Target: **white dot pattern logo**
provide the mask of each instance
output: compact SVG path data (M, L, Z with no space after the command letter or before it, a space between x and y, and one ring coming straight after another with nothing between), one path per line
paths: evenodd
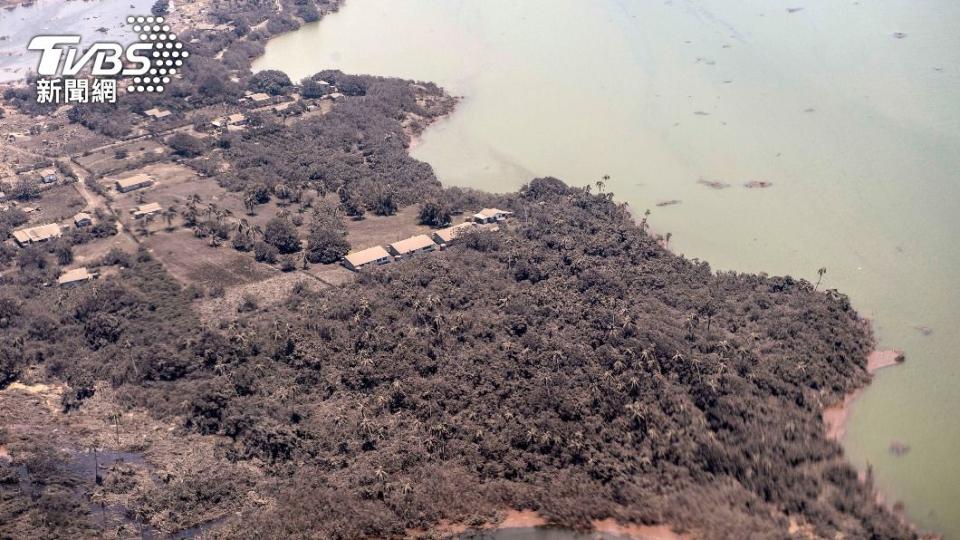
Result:
M151 65L146 76L133 78L133 84L129 84L126 88L128 93L157 92L162 92L165 85L170 83L171 79L169 75L177 74L174 66L179 67L183 66L183 60L189 56L189 52L183 49L183 44L177 41L177 35L171 32L171 27L164 23L164 17L144 16L128 16L126 21L138 35L140 41L152 43Z

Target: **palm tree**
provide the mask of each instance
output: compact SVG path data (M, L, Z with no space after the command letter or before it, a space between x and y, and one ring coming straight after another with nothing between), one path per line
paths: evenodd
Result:
M819 278L817 283L815 287L815 291L817 290L821 282L824 275L827 271L827 267L822 267L818 269L818 274Z
M163 216L166 222L167 228L166 226L168 232L173 230L172 223L174 218L177 214L176 208L171 205L164 211Z
M606 182L610 180L610 175L603 175L602 179L597 181L596 184L597 189L599 193L603 193L606 186Z

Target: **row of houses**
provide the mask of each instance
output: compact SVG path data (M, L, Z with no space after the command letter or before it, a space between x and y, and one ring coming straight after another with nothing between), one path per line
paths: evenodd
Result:
M431 235L421 234L391 244L385 248L381 246L376 246L349 254L343 260L343 265L352 271L359 271L365 267L378 266L397 260L408 258L420 253L427 253L444 248L456 242L458 238L468 232L485 225L495 224L505 220L512 212L491 208L487 208L473 215L473 220L435 231Z

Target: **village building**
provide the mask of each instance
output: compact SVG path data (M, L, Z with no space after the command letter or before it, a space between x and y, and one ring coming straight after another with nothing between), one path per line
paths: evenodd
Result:
M486 208L473 215L474 221L478 223L497 223L506 220L508 216L512 215L512 212L507 211L494 208Z
M88 213L82 212L75 215L73 219L74 223L76 227L83 227L87 226L92 225L93 221L92 216Z
M13 232L13 236L15 240L20 246L24 246L35 243L47 241L51 239L62 237L62 232L58 224L49 224L18 230Z
M389 246L390 253L399 258L411 256L418 253L434 251L438 247L428 235L417 235L394 243Z
M146 174L140 173L128 178L121 179L116 181L116 188L120 193L125 193L147 187L153 184L152 178Z
M138 206L137 208L133 210L133 214L134 218L138 219L143 217L149 215L161 212L162 208L159 203L154 202Z
M344 94L343 94L339 92L333 92L323 97L325 97L335 101L340 99L344 97Z
M376 266L389 263L392 260L389 252L381 246L377 246L366 249L347 255L343 261L344 266L353 271L358 271L367 266L373 265Z
M242 125L246 123L247 119L245 115L240 113L235 113L225 117L219 118L210 123L216 128L219 129L230 126Z
M456 225L435 231L432 236L434 241L442 247L449 245L455 242L459 236L473 229L478 225L472 222L467 222Z
M86 282L95 278L97 274L90 273L86 267L82 267L73 270L67 271L58 278L58 284L61 286L74 286Z
M253 93L248 96L249 100L256 104L264 103L269 101L273 98L269 94L261 92L259 93Z
M165 109L154 108L144 111L144 115L156 119L162 119L172 115L172 112Z
M39 172L39 181L45 184L49 184L57 182L58 178L56 171L51 168L47 168L49 169L44 169Z

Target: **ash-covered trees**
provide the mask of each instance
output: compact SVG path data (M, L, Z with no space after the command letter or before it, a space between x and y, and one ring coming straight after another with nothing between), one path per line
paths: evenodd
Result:
M328 264L335 263L348 253L350 249L350 245L347 239L346 227L333 207L326 204L317 209L310 231L306 255L307 260L312 263Z
M424 203L421 207L419 213L419 219L422 224L434 227L443 227L451 224L451 210L444 204L436 200L432 200Z
M299 251L301 248L300 240L295 226L289 220L277 217L270 220L266 225L263 233L264 241L273 246L282 254L287 254Z
M248 82L248 88L254 92L263 92L272 95L283 95L289 92L293 88L293 84L287 75L281 71L275 70L264 70L253 75Z
M169 138L167 143L174 151L174 153L180 156L189 158L196 157L204 153L206 146L200 139L184 133L178 133Z

